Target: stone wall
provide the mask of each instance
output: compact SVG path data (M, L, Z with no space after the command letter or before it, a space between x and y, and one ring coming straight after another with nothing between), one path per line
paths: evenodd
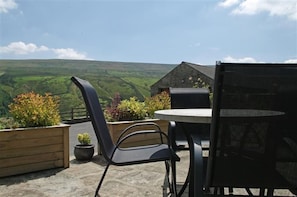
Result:
M182 63L175 68L156 83L151 86L151 95L154 95L161 92L161 91L168 90L169 87L189 88L194 87L202 87L203 85L202 83L208 84L212 87L213 83L213 79L207 76L190 66L186 64Z

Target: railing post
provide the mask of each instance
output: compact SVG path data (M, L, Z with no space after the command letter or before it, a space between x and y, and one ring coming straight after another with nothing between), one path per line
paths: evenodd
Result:
M71 108L71 120L74 120L74 108Z
M71 108L71 110L67 112L63 112L60 114L65 114L66 117L67 117L67 121L74 121L75 119L79 120L80 119L88 119L90 117L88 111L84 108ZM66 119L64 116L65 120L66 120ZM68 116L69 115L71 116Z

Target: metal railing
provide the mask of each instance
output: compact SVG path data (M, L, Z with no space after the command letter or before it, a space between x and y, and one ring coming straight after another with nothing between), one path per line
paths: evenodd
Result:
M90 119L90 117L86 108L71 108L71 110L67 112L60 112L60 115L63 122L71 124L72 123L82 122L89 121Z

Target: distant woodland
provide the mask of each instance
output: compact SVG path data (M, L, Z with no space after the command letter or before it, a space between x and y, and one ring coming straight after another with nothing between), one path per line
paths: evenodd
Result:
M68 112L73 108L84 107L80 93L78 89L70 80L70 76L76 76L88 80L95 88L103 105L109 104L115 93L119 92L123 100L132 96L136 96L140 101L146 97L150 96L150 86L173 69L177 65L167 64L135 63L121 62L94 61L78 60L0 60L0 117L8 116L8 104L12 102L13 98L18 94L33 91L40 94L51 93L60 97L60 112Z

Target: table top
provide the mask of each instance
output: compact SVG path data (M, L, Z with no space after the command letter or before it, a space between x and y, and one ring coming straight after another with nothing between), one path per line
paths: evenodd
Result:
M211 123L212 111L212 109L208 108L198 108L194 109L175 109L159 110L155 111L154 116L155 114L155 118L172 121L182 122L195 123ZM257 117L267 117L280 116L285 114L283 112L264 110L241 109L240 109L222 109L219 114L223 117L229 118L234 117L238 118Z
M212 109L168 109L166 110L159 110L155 111L154 116L155 114L155 118L172 121L182 122L199 123L211 123Z

